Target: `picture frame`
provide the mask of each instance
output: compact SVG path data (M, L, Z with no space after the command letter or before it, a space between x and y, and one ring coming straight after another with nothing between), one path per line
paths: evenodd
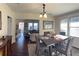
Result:
M43 21L43 29L48 30L49 29L53 29L53 21Z
M0 10L0 31L2 28L2 17L1 19L2 14Z

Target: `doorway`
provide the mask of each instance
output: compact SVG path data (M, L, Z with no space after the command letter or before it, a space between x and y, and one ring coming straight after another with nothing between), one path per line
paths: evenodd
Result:
M24 32L24 22L19 22L19 30L22 32Z
M23 36L24 32L24 22L19 22L18 25L17 34L17 38L21 38L19 37Z
M9 16L7 16L8 23L7 21L8 25L7 30L7 35L12 35L12 18Z

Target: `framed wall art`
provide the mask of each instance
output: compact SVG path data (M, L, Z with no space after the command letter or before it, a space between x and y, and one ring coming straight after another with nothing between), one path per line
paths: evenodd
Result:
M48 29L53 29L53 21L43 21L43 29L47 30Z
M0 31L2 28L2 21L1 17L2 15L1 10L0 13Z

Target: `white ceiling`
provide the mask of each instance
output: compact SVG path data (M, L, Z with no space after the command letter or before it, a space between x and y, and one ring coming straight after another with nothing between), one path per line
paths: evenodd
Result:
M59 15L70 12L74 11L79 9L79 4L77 3L46 3L46 11L47 13L52 15L55 16ZM42 4L40 3L7 3L8 6L14 11L18 13L41 13L42 11Z

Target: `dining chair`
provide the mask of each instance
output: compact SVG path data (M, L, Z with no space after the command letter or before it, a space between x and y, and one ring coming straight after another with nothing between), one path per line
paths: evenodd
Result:
M36 40L36 52L35 50L36 55L40 56L44 55L48 55L48 51L47 46L42 43L40 43L40 38L41 40L40 35L37 36L35 36Z
M64 32L59 32L60 35L66 35L66 33Z
M36 44L36 38L34 37L38 35L38 33L33 33L31 34L30 35L30 42L35 42Z
M69 38L64 40L60 43L57 43L55 46L56 51L56 55L61 55L59 54L63 55L62 54L67 56L69 54L67 53L71 51L67 50L69 49L70 43L72 39L70 36Z

